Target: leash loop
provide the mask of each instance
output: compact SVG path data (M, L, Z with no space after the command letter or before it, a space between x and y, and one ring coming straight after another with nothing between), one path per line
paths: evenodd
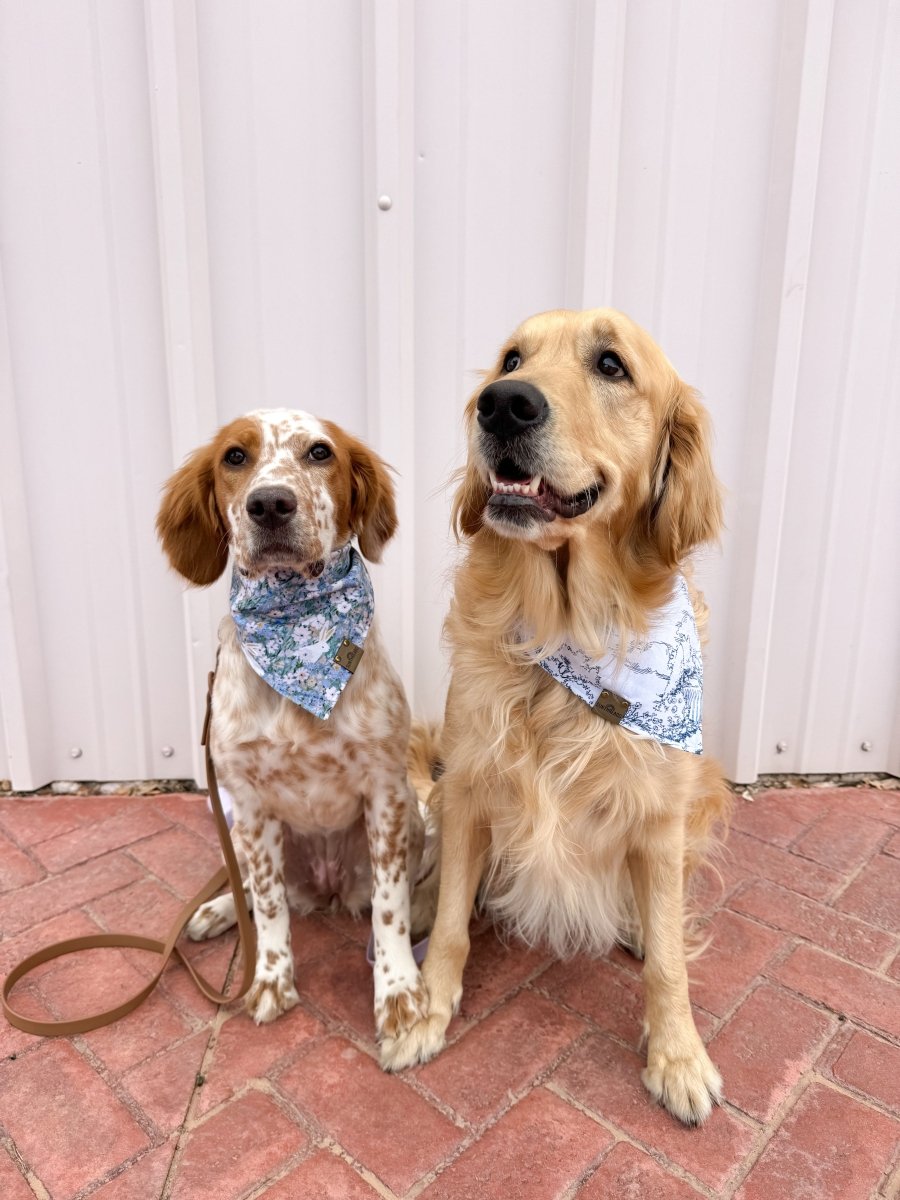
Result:
M154 990L173 955L185 966L201 993L214 1003L220 1004L241 998L250 988L255 972L256 938L230 833L222 807L209 741L215 671L209 673L206 709L201 740L205 753L207 784L214 818L225 863L181 909L164 941L126 933L103 933L67 939L50 945L26 957L10 970L0 990L0 1006L8 1022L26 1033L44 1036L69 1036L89 1032L118 1020L137 1008ZM98 948L134 948L158 954L161 960L158 971L140 991L115 1007L82 1018L50 1021L30 1019L12 1008L9 998L14 986L40 965L71 953ZM214 987L193 965L176 944L186 925L198 907L214 897L226 883L230 886L234 899L242 953L242 982L231 997Z

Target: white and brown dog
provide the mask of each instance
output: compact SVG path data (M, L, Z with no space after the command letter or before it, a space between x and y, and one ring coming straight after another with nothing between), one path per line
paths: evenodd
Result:
M337 902L356 914L372 900L375 949L375 1017L378 1036L390 1042L428 1010L426 992L411 951L410 878L414 878L423 842L422 824L406 771L409 713L402 686L388 658L373 618L371 586L360 555L350 542L355 535L362 556L375 562L397 527L393 488L385 463L331 422L297 411L279 409L253 412L224 427L208 445L194 452L167 483L156 527L172 566L191 583L204 587L220 577L233 553L232 613L221 622L219 659L212 700L211 748L221 782L234 799L234 841L249 887L258 935L256 974L245 1003L256 1022L269 1022L296 1003L288 905L304 913ZM202 906L188 928L193 939L213 937L235 923L233 899L228 895Z

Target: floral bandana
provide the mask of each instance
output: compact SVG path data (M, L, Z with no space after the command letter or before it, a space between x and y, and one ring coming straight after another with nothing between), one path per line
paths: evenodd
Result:
M289 570L273 570L257 578L247 577L234 567L230 597L231 609L242 650L254 671L279 693L320 719L327 719L359 661L373 617L374 600L371 582L361 555L348 544L329 557L320 576L312 579Z
M686 581L678 575L670 600L660 608L645 640L631 640L623 662L618 664L615 644L602 660L591 660L585 652L565 642L557 652L540 660L539 665L601 716L634 733L695 754L702 754L702 708L703 668L698 633Z

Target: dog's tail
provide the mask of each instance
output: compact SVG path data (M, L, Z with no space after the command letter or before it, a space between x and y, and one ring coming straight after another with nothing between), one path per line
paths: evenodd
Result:
M425 826L425 842L412 902L412 922L414 934L419 936L431 929L436 909L440 877L440 811L437 799L440 789L435 789L434 784L443 772L440 744L441 726L436 722L413 721L407 757L408 778L417 798L419 811Z
M444 766L440 748L441 726L439 722L428 722L416 720L412 723L407 759L408 776L417 796L423 815L427 822L434 782L443 774Z

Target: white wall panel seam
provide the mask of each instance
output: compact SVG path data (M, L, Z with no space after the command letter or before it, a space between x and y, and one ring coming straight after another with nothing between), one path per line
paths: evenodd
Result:
M363 9L364 129L364 196L368 370L367 405L369 442L400 471L397 489L399 529L394 545L388 549L386 569L375 571L381 625L389 644L400 649L396 665L409 695L413 690L416 620L415 607L415 524L414 285L413 264L414 242L414 6L411 0L385 0Z
M566 304L573 308L607 306L612 303L622 121L622 85L625 66L625 29L627 17L627 0L578 0L576 34L576 59L573 73L571 170L566 287Z
M846 425L857 417L847 392L853 362L858 352L860 333L861 272L864 246L868 228L868 202L873 198L873 158L875 123L884 58L879 51L884 45L883 39L872 47L873 61L863 77L869 90L863 152L864 167L858 180L851 260L848 319L844 323L840 369L836 387L837 400L833 433L826 473L832 484L827 493L823 545L816 561L816 610L812 624L812 650L806 662L806 694L811 698L803 713L800 729L800 761L812 761L817 757L815 720L820 703L833 704L827 679L823 679L829 660L826 639L830 631L827 616L826 592L828 581L837 568L839 503L841 496ZM848 704L845 710L844 744L832 748L839 765L845 764L849 756L854 712ZM886 17L886 5L882 4L882 36Z
M885 585L884 574L896 570L900 558L900 545L895 541L891 560L891 545L886 548L876 537L879 497L889 473L897 474L897 434L900 428L897 385L900 381L900 278L895 275L885 367L879 393L883 435L877 462L868 523L860 532L864 561L859 578L860 607L859 623L865 629L868 596L876 596ZM880 119L900 118L900 87L896 80L897 49L900 44L900 5L883 0L878 42L876 48L878 85L873 91L870 119L871 139L868 168L863 183L866 189L862 214L863 239L869 242L872 259L880 255L881 247L877 240L882 229L872 217L877 201L886 216L890 201L885 201L881 176L885 168L885 158L891 154L891 134L880 140ZM894 728L884 745L873 745L873 769L900 774L900 661L885 665L893 685ZM862 675L863 657L858 654L854 656L849 689L847 739L853 738L858 750L864 730L857 725L855 738L851 723L865 706L864 699L870 683ZM900 263L900 240L895 233L893 266L896 271ZM885 93L889 85L893 87L894 109ZM845 410L849 419L854 407L847 396ZM893 148L896 155L897 126L893 126ZM895 181L900 175L896 160L893 165ZM895 197L899 189L895 182L893 193Z
M4 467L0 474L0 685L8 762L3 773L16 789L33 790L52 776L53 753L45 670L23 474L24 460L18 432L14 384L2 266L0 260L0 427L4 432Z
M669 343L666 316L666 303L669 298L665 286L667 276L666 265L669 236L669 223L674 146L674 134L677 99L677 82L679 67L678 45L682 11L681 0L670 0L668 7L669 22L668 33L668 53L666 57L666 69L663 150L655 239L652 314L649 329L656 340L665 345Z
M118 402L113 407L119 453L111 467L118 474L123 505L120 515L124 561L123 612L127 626L128 659L122 668L127 669L133 708L128 716L133 732L130 740L136 754L137 768L141 778L149 773L152 759L149 741L149 720L147 686L147 648L144 643L138 590L140 583L133 533L136 521L129 465L130 453L126 430L129 411L127 380L123 354L122 311L114 238L114 214L111 191L109 147L106 126L106 95L96 0L90 4L90 26L98 168L103 218L104 267L109 296L110 336L113 370ZM109 770L110 753L107 742L117 723L104 720L100 727L98 742L101 763ZM93 637L102 636L102 630L92 630Z
M195 0L145 0L145 9L159 235L169 386L169 407L173 447L173 466L212 432L217 424L203 158ZM208 594L192 588L184 596L185 642L194 770L196 780L205 778L199 741L207 672L213 666L216 652L215 621Z
M742 651L737 657L743 664L738 740L733 759L726 761L726 769L736 780L754 780L759 772L762 721L769 677L769 654L777 581L777 567L782 547L783 516L790 457L800 355L804 329L805 297L818 179L833 22L833 4L825 0L810 0L807 6L796 113L781 113L792 129L791 177L783 236L766 229L770 255L777 254L778 312L774 345L759 347L759 360L765 364L769 351L774 351L761 488L761 504L750 561L752 570L749 611ZM754 381L753 395L767 386L766 372L763 367ZM760 304L772 303L773 297L763 289ZM793 14L785 10L785 37Z

